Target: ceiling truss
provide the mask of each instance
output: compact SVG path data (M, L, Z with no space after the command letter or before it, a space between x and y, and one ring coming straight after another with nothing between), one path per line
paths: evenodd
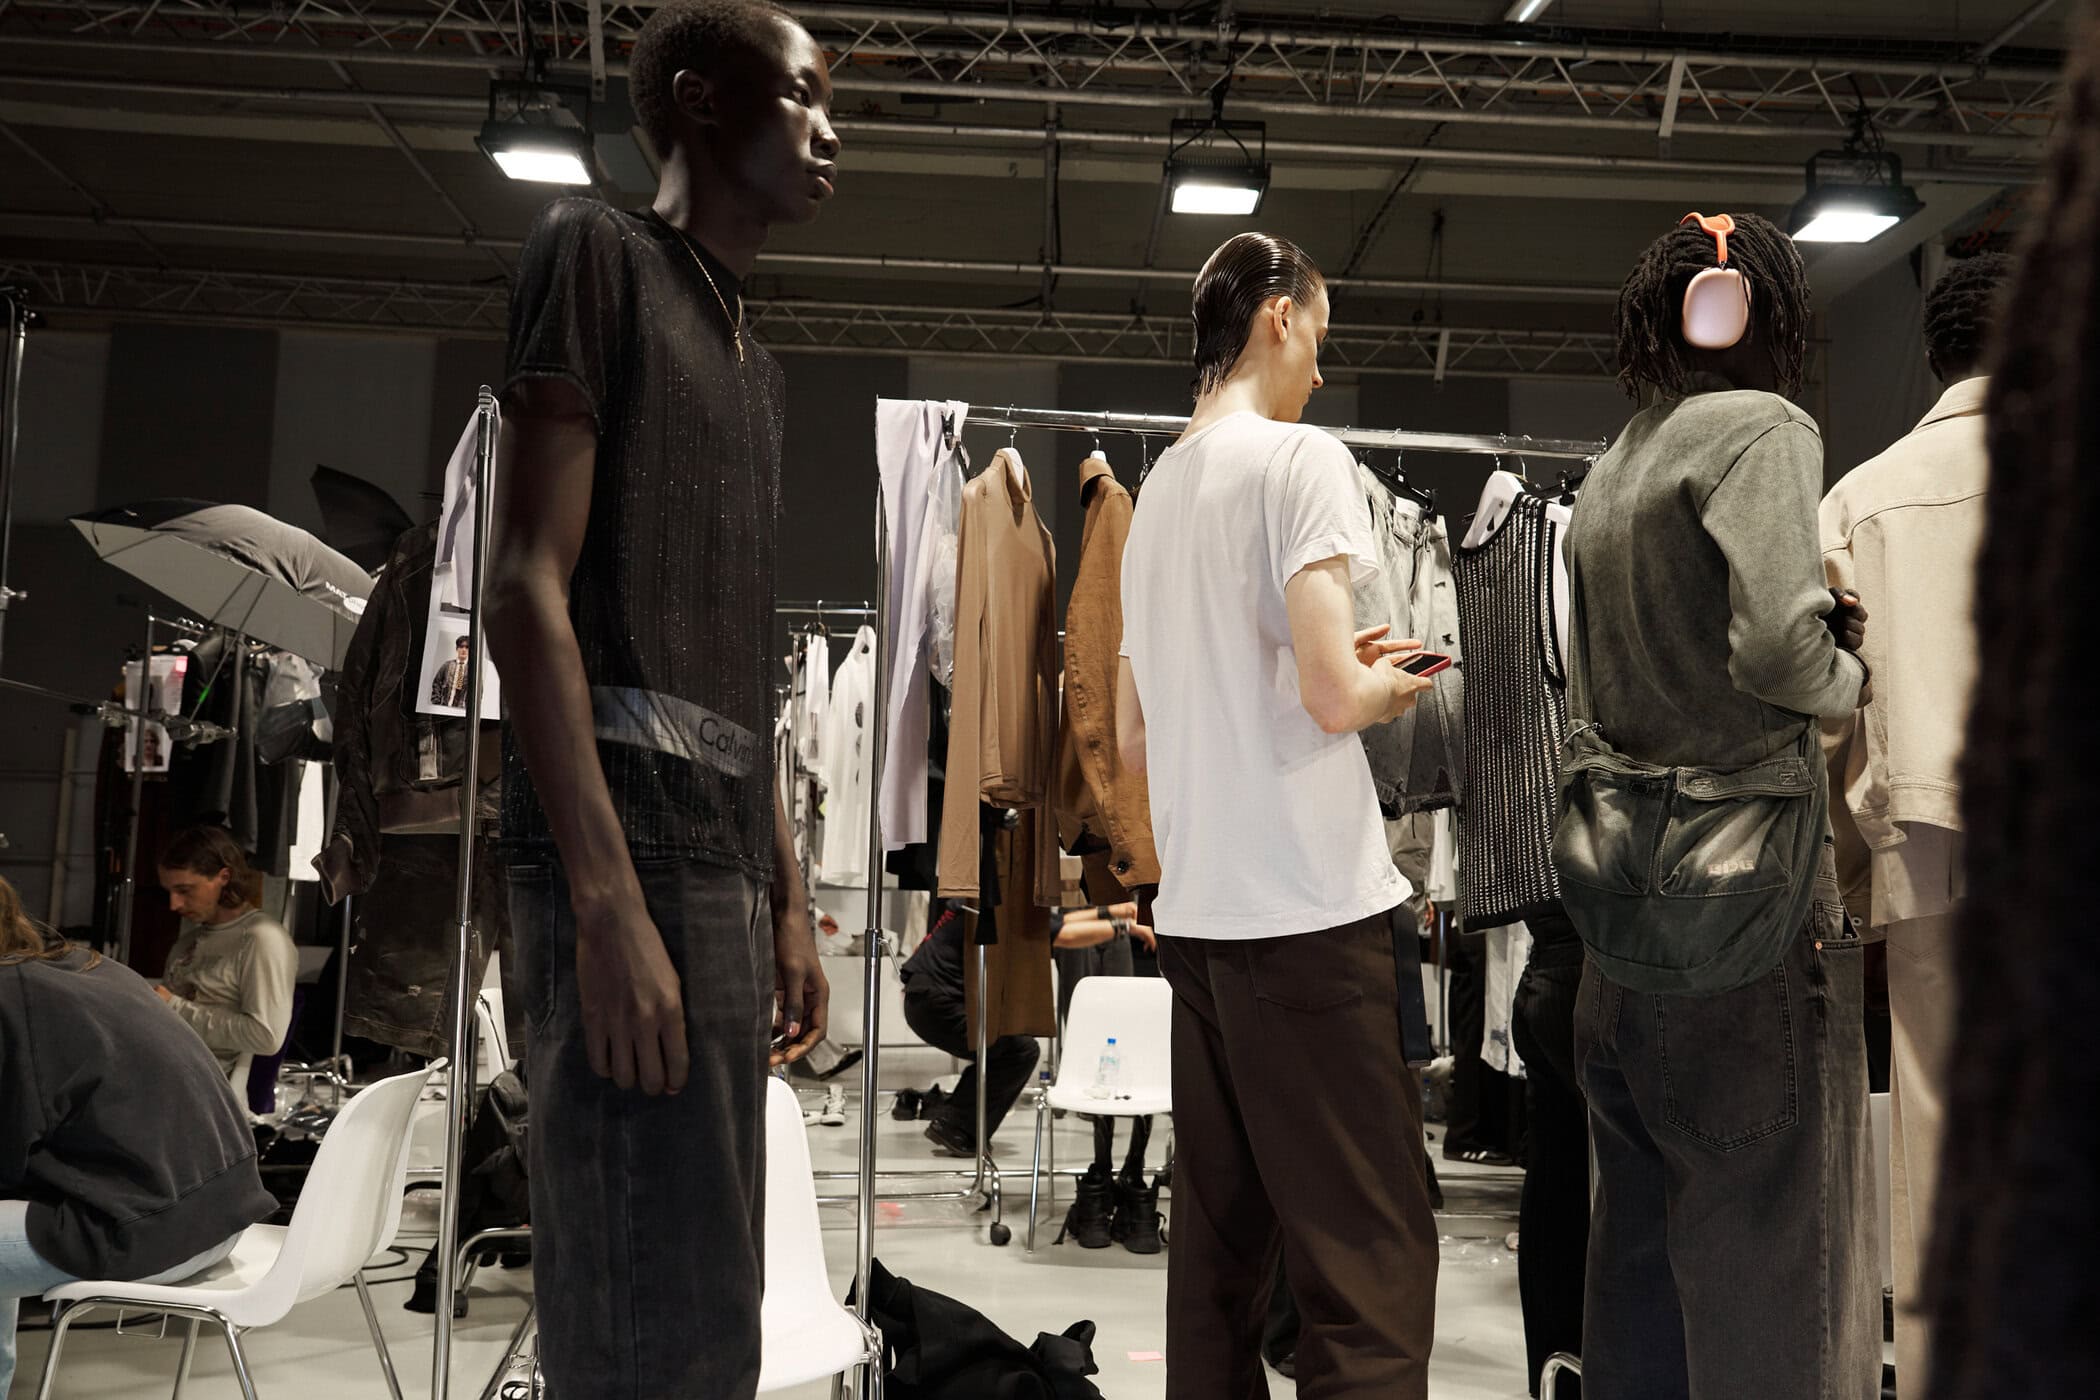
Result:
M445 283L50 262L0 261L0 281L27 287L31 304L54 320L83 317L498 339L504 334L509 292L501 283ZM782 299L746 303L752 332L764 344L781 351L1187 366L1192 358L1187 318ZM1456 327L1410 322L1402 324L1334 324L1323 355L1324 369L1462 377L1597 379L1613 375L1614 341L1603 333Z
M1225 27L1167 23L1130 14L1113 24L1030 5L998 6L996 13L864 4L789 4L833 55L834 81L844 94L1110 108L1199 108L1228 73L1234 112L1651 134L1835 140L1863 108L1891 144L1965 149L1970 155L2026 160L2047 133L2062 77L2055 67L1833 52L1827 44L1773 52L1786 41L1764 41L1756 51L1715 44L1677 48L1591 37L1515 42L1496 29L1425 34L1241 17ZM529 49L580 75L616 74L650 6L558 0L523 8L493 0L206 0L0 0L0 44L158 49L484 69L518 66Z

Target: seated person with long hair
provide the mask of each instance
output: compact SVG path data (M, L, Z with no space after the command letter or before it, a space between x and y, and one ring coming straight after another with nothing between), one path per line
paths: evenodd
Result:
M255 1056L271 1057L283 1048L290 1027L298 965L297 951L287 930L259 908L261 877L250 869L242 849L225 830L214 827L193 827L175 836L160 857L158 875L172 910L183 919L181 935L169 957L162 984L154 989L215 1055L236 1089L245 1089L248 1065Z
M0 1395L12 1393L18 1301L80 1279L181 1283L226 1258L243 1229L270 1216L277 1204L260 1183L252 1132L212 1054L199 1039L156 1005L151 988L130 970L68 943L25 918L14 888L0 878Z

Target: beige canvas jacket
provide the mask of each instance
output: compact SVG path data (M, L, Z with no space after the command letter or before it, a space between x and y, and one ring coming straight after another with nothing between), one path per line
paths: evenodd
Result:
M1832 776L1833 816L1849 901L1857 913L1864 905L1870 860L1904 845L1906 824L1961 831L1959 772L1971 694L1978 668L1978 641L1973 617L1976 563L1983 535L1988 468L1983 411L1988 381L1979 376L1952 385L1911 433L1846 476L1827 496L1819 513L1829 584L1858 591L1870 616L1863 655L1872 672L1873 701L1848 719L1825 722L1824 744Z

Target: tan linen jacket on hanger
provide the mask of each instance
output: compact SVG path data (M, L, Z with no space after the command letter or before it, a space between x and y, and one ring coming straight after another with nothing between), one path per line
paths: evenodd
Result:
M1825 723L1824 744L1831 768L1833 822L1849 904L1863 914L1870 856L1884 856L1906 843L1906 824L1961 831L1960 771L1967 715L1978 668L1978 639L1972 619L1976 565L1985 526L1985 494L1989 471L1983 412L1988 380L1978 377L1952 384L1911 433L1847 475L1827 496L1819 514L1829 585L1857 590L1870 615L1862 657L1872 670L1873 701L1847 718Z
M1098 456L1088 458L1080 470L1080 498L1086 513L1076 580L1067 609L1064 685L1056 803L1059 833L1067 849L1078 845L1082 831L1108 844L1109 867L1126 890L1158 882L1160 877L1149 808L1149 789L1145 776L1125 768L1116 743L1116 683L1123 626L1121 606L1121 562L1135 507L1130 493L1116 480L1108 463Z
M1059 903L1061 891L1055 824L1049 805L1055 761L1056 666L1055 561L1053 541L1033 506L1032 485L1017 453L1001 451L986 471L965 486L960 516L954 685L939 854L939 896L980 902L980 803L1019 811L1019 826L996 836L998 941L986 950L990 1036L1052 1034L1055 1027L1048 907ZM975 977L965 977L970 1034L975 1038L978 1015ZM977 919L971 918L965 937L974 947Z
M1046 815L1054 771L1056 696L1055 554L1052 539L1033 506L1031 483L1017 453L1001 451L988 469L964 488L958 543L957 629L953 697L939 858L939 894L945 898L974 898L979 894L979 803ZM1054 823L1044 820L1033 847L1038 858L1028 876L1039 904L1056 905L1060 892Z

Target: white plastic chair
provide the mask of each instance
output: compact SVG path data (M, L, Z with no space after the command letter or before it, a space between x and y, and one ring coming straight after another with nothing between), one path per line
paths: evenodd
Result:
M1164 978L1097 976L1087 977L1075 985L1066 1023L1056 1082L1037 1095L1034 1164L1031 1180L1027 1251L1034 1252L1047 1128L1052 1110L1111 1117L1137 1117L1171 1112L1171 1040L1172 990ZM1115 1099L1093 1098L1089 1093L1108 1037L1116 1037L1121 1083Z
M834 1376L834 1396L840 1393L845 1373L863 1367L864 1382L858 1393L868 1400L882 1400L883 1343L879 1332L838 1301L829 1284L805 1124L795 1092L784 1080L769 1079L767 1105L767 1169L765 1215L765 1275L762 1306L760 1393L772 1392Z
M298 1306L354 1281L393 1400L401 1400L401 1389L362 1272L375 1255L391 1246L400 1224L410 1122L418 1097L442 1063L369 1086L346 1103L323 1139L288 1227L256 1225L244 1232L227 1260L195 1279L173 1286L91 1280L49 1291L45 1298L59 1308L37 1400L50 1400L70 1326L98 1309L151 1311L189 1319L174 1391L178 1400L186 1383L200 1325L208 1322L222 1329L243 1395L256 1400L256 1393L239 1337L240 1331L273 1325Z

